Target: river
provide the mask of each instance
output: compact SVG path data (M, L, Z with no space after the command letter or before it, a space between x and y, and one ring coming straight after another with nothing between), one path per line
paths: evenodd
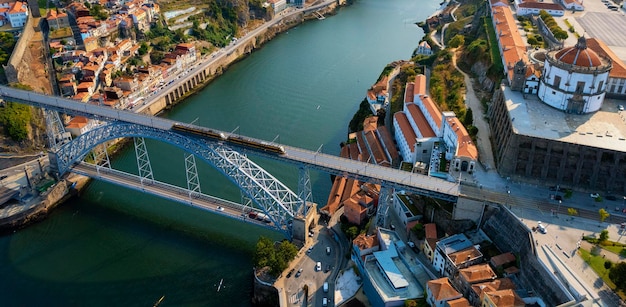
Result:
M150 306L164 296L161 306L249 306L252 291L251 258L255 243L260 235L281 239L277 233L101 182L93 182L80 197L61 206L45 220L11 234L0 237L0 298L5 306ZM353 5L339 10L337 15L298 26L281 35L242 61L234 65L220 78L163 116L175 119L255 137L338 155L340 142L345 140L349 121L364 97L366 90L375 82L385 65L395 60L408 59L424 33L413 23L426 19L439 5L432 0L359 0ZM184 159L182 152L164 144L147 141L155 179L185 186ZM238 189L209 166L198 163L202 192L237 201L241 198ZM297 169L259 159L259 163L297 192ZM331 184L328 175L312 173L313 200L324 206ZM113 161L113 167L137 173L133 149L129 148ZM217 286L222 278L224 283L218 293Z

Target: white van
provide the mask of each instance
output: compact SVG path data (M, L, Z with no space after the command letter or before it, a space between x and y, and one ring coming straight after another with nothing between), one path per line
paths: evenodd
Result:
M322 301L322 306L324 306L324 307L328 306L328 300L325 296Z
M328 282L324 282L323 287L323 292L326 293L327 293L329 288L328 289L329 285L328 287Z

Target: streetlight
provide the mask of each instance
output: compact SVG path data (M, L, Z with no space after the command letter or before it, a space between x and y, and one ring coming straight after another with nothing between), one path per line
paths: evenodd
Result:
M558 205L556 214L558 217L559 210L560 212L560 207L562 202L560 199L558 202Z

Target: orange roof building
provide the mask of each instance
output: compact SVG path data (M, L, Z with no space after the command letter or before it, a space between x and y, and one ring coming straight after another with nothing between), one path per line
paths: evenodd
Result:
M444 278L437 279L428 281L426 287L427 297L426 302L431 306L443 306L445 302L455 300L463 297L449 282L448 278L444 277Z

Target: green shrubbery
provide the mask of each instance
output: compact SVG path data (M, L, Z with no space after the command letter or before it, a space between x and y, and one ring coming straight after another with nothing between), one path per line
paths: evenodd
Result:
M564 40L568 38L568 36L567 32L562 29L556 22L554 18L548 13L544 10L541 10L539 14L540 17L544 22L549 29L553 34L555 38L560 40Z
M277 276L287 268L290 262L294 259L297 254L298 250L296 246L288 241L285 240L276 245L269 238L261 236L257 243L254 258L254 266L258 268L270 267L270 274Z

